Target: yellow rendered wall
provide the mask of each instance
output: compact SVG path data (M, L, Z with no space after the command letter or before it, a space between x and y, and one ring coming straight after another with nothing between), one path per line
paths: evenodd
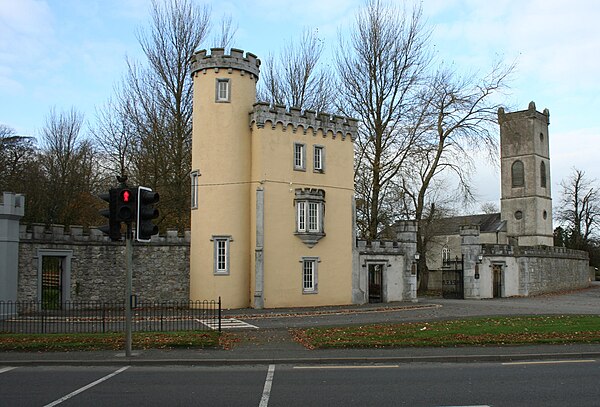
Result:
M250 258L249 254L250 240L250 174L251 168L249 114L255 101L255 90L256 78L246 72L242 75L239 70L209 69L194 73L194 105L192 159L192 170L199 171L198 209L192 209L191 223L190 278L190 300L216 299L220 295L224 308L239 308L250 306ZM229 248L229 275L214 275L214 244L211 240L212 235L229 235L233 238ZM230 79L230 103L215 103L215 82L217 78Z
M339 134L334 138L331 132L324 137L320 131L315 134L310 128L305 135L301 126L293 133L291 125L284 131L279 123L274 130L268 122L264 128L253 127L252 136L253 161L252 166L252 177L255 182L250 192L253 200L252 216L254 216L256 188L260 185L264 190L264 308L345 304L351 303L352 285L352 246L353 143L349 136L344 138ZM315 188L325 190L324 230L326 235L311 249L295 235L296 210L294 202L296 188ZM302 265L301 260L303 256L319 257L318 272L318 294L306 294L302 293ZM293 162L294 142L305 143L307 152L306 171L294 171ZM316 144L325 147L325 170L323 174L313 172L312 146ZM254 290L254 269L250 288ZM255 237L253 233L251 245L255 246Z

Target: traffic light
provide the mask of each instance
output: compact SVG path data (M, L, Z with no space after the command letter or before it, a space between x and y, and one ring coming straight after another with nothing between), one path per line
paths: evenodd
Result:
M135 190L128 187L124 187L117 189L116 218L119 222L124 222L126 223L133 222L135 218L136 204L136 198Z
M148 242L151 240L151 236L158 233L158 227L153 223L153 219L156 219L159 215L159 211L153 205L159 201L159 195L157 192L153 192L151 188L139 186L137 196L136 240L142 242Z
M108 218L109 224L100 227L99 229L103 232L109 236L112 241L117 241L121 240L120 223L116 216L117 200L119 191L117 189L111 188L108 193L100 194L98 197L109 203L109 208L100 210L100 214L105 217Z

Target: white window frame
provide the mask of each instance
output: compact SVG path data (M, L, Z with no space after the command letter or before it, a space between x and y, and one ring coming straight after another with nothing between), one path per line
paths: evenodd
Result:
M325 147L321 145L313 145L313 171L319 173L325 173Z
M302 257L301 261L302 290L302 294L318 294L318 264L320 261L318 257Z
M298 201L297 204L297 231L300 232L306 232L306 201Z
M220 235L218 236L212 236L211 240L214 244L213 263L213 273L216 275L230 275L230 243L232 240L231 236Z
M320 232L321 230L320 218L321 206L319 202L308 201L307 210L306 208L307 214L307 226L308 232Z
M445 245L442 249L442 263L445 263L450 261L451 250Z
M293 158L294 166L294 170L301 171L305 171L306 167L306 146L304 143L300 143L294 142L294 153Z
M190 205L191 209L197 209L198 207L198 192L199 174L200 176L199 171L195 170L197 171L193 171L190 173L191 185L191 198Z
M216 102L230 102L230 96L231 92L230 85L230 80L226 78L217 78L216 83L215 98Z
M300 200L296 202L297 211L296 226L297 232L320 233L323 231L323 226L321 221L323 209L323 203L309 200Z

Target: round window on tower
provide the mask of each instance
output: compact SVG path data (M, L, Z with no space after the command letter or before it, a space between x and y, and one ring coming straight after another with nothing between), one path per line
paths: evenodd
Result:
M522 211L518 210L520 211L516 211L514 214L515 219L520 220L523 218L523 214Z
M548 215L546 210L544 210L543 213L543 219L546 220Z

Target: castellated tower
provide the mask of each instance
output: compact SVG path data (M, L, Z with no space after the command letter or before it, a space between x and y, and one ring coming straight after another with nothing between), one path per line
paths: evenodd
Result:
M526 110L506 114L503 108L498 109L498 119L500 126L501 160L501 218L507 222L507 234L509 239L515 239L517 244L521 246L553 245L552 210L548 129L550 112L546 109L541 113L537 111L533 101Z
M190 275L190 295L192 300L221 299L224 308L306 306L348 304L352 301L353 193L353 143L358 123L352 119L256 102L256 84L258 80L260 62L253 54L234 49L227 55L223 49L212 49L209 53L201 50L195 54L192 65L194 89L192 165L192 197Z

